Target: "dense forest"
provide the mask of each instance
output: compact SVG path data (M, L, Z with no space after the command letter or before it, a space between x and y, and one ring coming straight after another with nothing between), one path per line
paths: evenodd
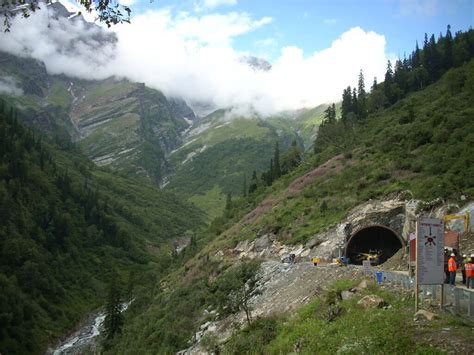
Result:
M137 283L141 280L129 280L129 275L139 270L153 269L156 274L168 267L171 261L167 248L159 249L173 238L182 235L188 230L200 225L201 217L194 209L171 194L159 191L140 182L117 177L105 171L99 171L70 144L63 148L24 125L18 112L1 100L0 114L0 245L0 349L6 353L30 353L41 352L47 343L75 324L84 313L104 303L107 283L112 279L122 284L128 282ZM149 252L150 247L157 248L156 257Z

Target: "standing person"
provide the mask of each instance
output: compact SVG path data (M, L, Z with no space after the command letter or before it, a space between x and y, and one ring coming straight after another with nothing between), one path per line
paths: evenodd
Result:
M473 265L474 258L474 254L472 254L471 257L466 259L465 267L466 277L466 286L468 289L470 288L474 289L474 263Z
M461 262L461 266L462 280L462 284L466 285L466 272L465 265L467 261L467 256L465 253L462 257Z
M455 281L456 275L457 266L454 253L451 253L451 256L448 261L448 269L450 278L449 279L450 284L453 286L455 285Z
M448 267L449 253L447 248L445 248L444 251L444 265L445 277L445 281L444 283L448 284L449 282L449 274Z

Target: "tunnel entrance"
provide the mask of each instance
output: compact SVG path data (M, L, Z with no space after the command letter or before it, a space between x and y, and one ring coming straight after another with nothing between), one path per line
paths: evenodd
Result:
M346 248L345 256L349 258L351 264L362 264L362 260L371 260L371 264L382 264L404 246L404 242L392 229L378 225L374 225L359 230L349 238Z

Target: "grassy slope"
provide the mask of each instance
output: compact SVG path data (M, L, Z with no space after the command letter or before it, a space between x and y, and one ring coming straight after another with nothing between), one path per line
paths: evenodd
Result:
M474 124L472 120L474 109L471 104L473 96L474 66L473 60L469 65L449 71L441 80L422 91L413 93L390 108L371 116L351 133L343 137L349 147L344 151L329 146L311 159L311 165L316 166L337 154L344 154L344 158L335 165L334 172L318 179L294 198L283 198L278 207L265 214L250 226L235 228L226 237L232 235L237 239L252 238L255 230L262 229L274 231L283 240L290 243L303 242L316 233L339 221L352 208L368 199L379 198L409 190L414 197L429 200L439 197L456 200L462 195L474 197ZM291 174L282 178L272 188L274 198L278 198L293 179L308 170L309 165L304 165ZM465 86L452 88L452 75L466 77ZM413 121L408 118L410 107L414 110ZM328 210L320 210L324 200Z
M474 193L473 169L474 145L472 139L474 110L471 104L474 92L474 79L473 62L446 75L438 82L419 92L413 93L392 107L370 117L345 139L352 142L346 152L329 147L316 155L307 157L306 162L268 188L259 190L247 200L236 201L236 208L227 222L222 222L227 230L215 239L208 237L210 242L181 268L166 278L166 289L133 310L128 316L124 335L118 345L122 352L132 348L174 351L188 347L186 341L203 321L201 313L208 305L211 289L209 284L219 276L221 268L212 257L217 251L235 246L238 240L255 238L257 230L275 231L281 240L293 243L305 241L316 233L338 222L351 208L371 198L383 198L409 189L415 197L429 199L440 197L455 200L462 194L472 197ZM336 349L344 339L360 338L356 351L366 349L379 351L383 339L402 351L423 351L427 349L424 345L418 346L409 338L392 330L403 327L410 314L405 303L390 295L382 293L395 307L391 310L382 310L370 313L353 306L351 301L345 304L352 310L327 327L318 317L318 302L302 309L297 319L284 319L274 322L275 329L262 351L289 352L298 338L304 338L310 354L315 352L311 349ZM292 181L332 157L342 153L346 156L335 163L329 174L317 179L299 194L290 198L284 197L284 192ZM249 225L236 222L265 198L281 200L276 206ZM452 88L450 75L461 75L466 79L462 87ZM413 121L407 123L408 105L413 105L415 114ZM160 311L168 298L176 301L164 314ZM243 338L266 330L252 328ZM362 319L367 326L355 331ZM323 211L320 207L324 200L329 208ZM335 340L325 337L330 330ZM314 332L315 337L307 339L307 334ZM165 337L171 335L168 329L172 329L173 339ZM375 325L381 318L383 325ZM158 320L151 314L159 314ZM191 304L193 312L188 312ZM182 303L175 297L181 297Z
M274 145L278 141L282 151L286 150L293 139L298 139L290 122L279 117L274 117L264 120L257 118L236 118L230 121L221 121L226 112L218 111L205 119L201 124L209 128L198 134L188 137L188 142L171 154L170 162L175 168L175 173L170 178L170 183L167 188L180 193L189 198L194 203L208 214L211 219L221 214L225 204L225 195L230 192L234 197L242 195L244 176L246 176L248 186L253 170L260 172L269 168L269 160L273 157Z
M410 295L382 289L373 284L359 296L337 303L341 310L341 315L335 317L332 321L328 321L328 301L337 293L356 285L357 280L341 280L330 286L325 297L315 300L303 307L295 314L285 317L261 319L237 333L224 346L223 353L243 353L250 352L271 354L290 353L295 350L295 344L299 344L300 351L304 354L357 354L364 353L387 354L416 353L443 354L449 345L448 339L454 335L446 333L440 337L439 330L444 328L455 334L457 341L472 349L470 324L447 314L440 314L439 319L427 324L413 322L413 306L414 300ZM364 294L375 294L380 296L391 306L387 309L365 309L356 303ZM434 343L430 341L430 337L437 337ZM445 337L444 343L441 337Z

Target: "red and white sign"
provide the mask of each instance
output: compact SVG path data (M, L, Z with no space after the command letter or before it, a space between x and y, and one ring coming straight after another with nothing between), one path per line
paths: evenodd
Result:
M422 285L431 284L443 284L445 275L444 274L444 223L441 219L427 218L420 218L417 222L416 249L417 273L417 283Z

